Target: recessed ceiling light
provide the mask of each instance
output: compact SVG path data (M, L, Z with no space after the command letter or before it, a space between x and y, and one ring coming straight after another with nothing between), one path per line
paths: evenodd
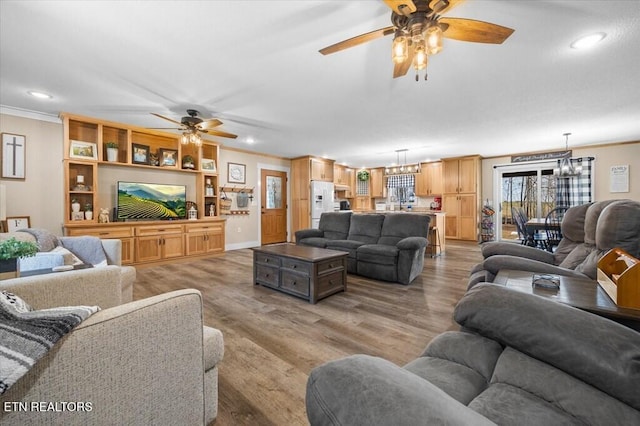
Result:
M570 47L576 49L585 49L590 48L594 46L606 37L606 33L602 32L598 32L600 33L591 34L580 38L571 43Z
M247 137L246 139L246 143L249 144L253 144L255 142L253 138L251 137Z
M40 99L50 99L53 97L50 95L42 92L34 91L29 91L26 93L30 94L30 95Z

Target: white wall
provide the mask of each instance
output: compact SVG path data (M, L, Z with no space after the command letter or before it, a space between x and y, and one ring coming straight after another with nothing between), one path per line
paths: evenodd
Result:
M47 229L58 235L62 234L63 213L64 209L63 174L62 160L63 156L63 130L61 122L52 117L43 116L42 118L51 121L45 121L5 114L0 114L0 132L19 134L26 136L26 164L24 180L2 179L2 183L6 186L7 216L30 216L31 227Z
M640 142L632 142L593 147L573 148L572 157L594 157L594 201L613 199L632 199L640 202ZM495 205L498 196L493 194L493 165L510 164L511 156L489 158L482 160L482 200L492 200ZM629 177L629 192L623 193L610 193L610 182L609 175L611 167L617 165L629 165L630 170Z

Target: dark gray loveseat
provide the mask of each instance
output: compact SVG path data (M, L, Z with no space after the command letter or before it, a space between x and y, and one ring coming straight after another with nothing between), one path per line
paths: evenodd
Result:
M307 384L306 407L311 426L332 425L466 425L640 425L640 334L612 321L547 299L491 284L481 284L468 291L455 308L454 317L464 330L446 332L434 338L420 357L401 367L383 359L365 355L355 355L329 362L312 370Z
M430 219L429 215L402 213L372 214L353 214L349 212L328 212L321 215L318 229L307 229L296 231L296 243L298 244L348 252L347 272L381 280L409 284L422 272Z

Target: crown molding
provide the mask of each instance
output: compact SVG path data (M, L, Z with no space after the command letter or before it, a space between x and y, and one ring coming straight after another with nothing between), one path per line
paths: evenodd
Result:
M3 105L0 105L0 114L4 114L37 120L61 124L62 120L56 115L35 111Z

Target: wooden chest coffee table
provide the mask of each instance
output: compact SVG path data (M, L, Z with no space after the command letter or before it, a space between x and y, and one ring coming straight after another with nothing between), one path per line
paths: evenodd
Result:
M586 279L563 276L558 276L560 280L560 288L556 290L532 286L533 272L510 270L500 270L493 283L500 284L524 292L550 299L605 317L634 329L640 332L640 310L618 307L600 286L597 281Z
M254 283L269 287L282 292L303 298L313 304L322 299L340 291L347 291L347 279L346 264L348 253L340 251L288 244L277 244L254 248Z

